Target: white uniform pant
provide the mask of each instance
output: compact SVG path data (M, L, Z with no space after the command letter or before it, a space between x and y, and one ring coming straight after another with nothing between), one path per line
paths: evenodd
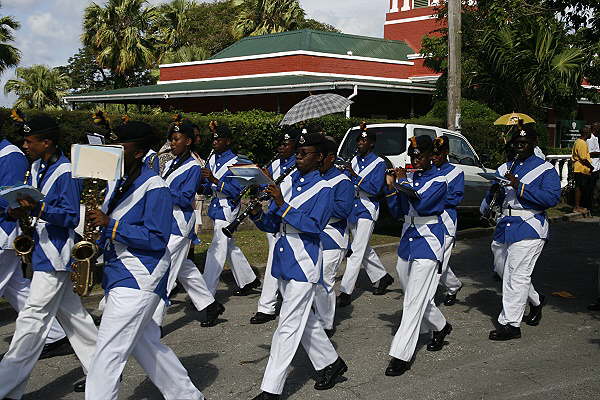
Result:
M445 318L435 304L434 297L439 282L438 261L426 259L417 259L410 261L398 258L397 269L401 284L405 285L402 320L399 328L394 337L389 354L393 357L407 362L411 360L415 350L422 324L427 324L429 330L441 331L447 322Z
M151 318L161 298L154 293L131 288L117 287L110 290L108 294L101 324L99 329L97 345L86 381L85 396L86 400L105 400L118 398L119 380L129 356L133 355L160 391L166 400L204 399L203 395L191 382L186 370L172 350L160 342L160 330Z
M186 291L197 310L201 311L214 302L214 298L212 294L208 289L202 275L193 262L187 258L192 241L190 239L176 235L171 235L167 246L171 255L171 262L167 286L167 295L169 295L176 285L178 279ZM153 316L153 319L157 325L162 326L167 306L165 302L159 302L156 310Z
M13 250L0 250L0 297L4 297L18 313L23 309L30 291L30 280L23 277L20 259ZM45 343L50 344L62 339L66 336L64 331L54 318L51 328Z
M256 276L253 271L241 250L235 243L233 238L229 238L222 232L222 228L228 226L229 222L221 220L214 220L214 231L212 241L207 251L204 276L209 291L214 295L217 289L219 279L227 259L230 263L234 277L239 289L256 280Z
M96 342L97 330L92 318L82 305L80 297L73 292L72 285L69 272L47 272L35 271L32 278L29 296L16 321L16 328L9 349L0 363L0 398L8 397L15 399L19 399L23 396L29 376L42 351L43 345L51 328L52 320L56 317L63 328L74 350L82 365L84 372L88 372Z
M274 235L270 233L266 234L268 245L268 256L265 273L263 278L261 294L258 303L258 312L273 315L275 314L277 301L278 280L271 275L274 249L276 240Z
M360 270L363 265L372 283L378 282L387 273L376 252L368 245L376 222L368 219L359 219L356 224L349 224L352 240L351 248L352 252L351 256L348 258L345 272L343 276L340 288L341 292L352 295Z
M513 243L501 243L493 241L491 246L494 257L495 272L502 277L502 298L503 308L498 318L498 322L503 325L509 324L519 328L528 301L535 306L540 305L540 299L531 282L531 277L536 263L543 249L545 243L544 239L528 239Z
M440 284L448 289L448 294L455 294L458 292L462 285L461 281L458 279L450 267L449 262L455 242L455 238L447 235L445 235L445 242L444 255L442 267L442 274L440 280Z
M282 394L285 381L290 369L290 365L300 343L301 343L309 357L315 370L321 370L336 361L338 356L316 315L311 309L315 294L316 284L305 282L279 280L279 290L283 297L283 301L280 311L278 326L273 336L268 364L266 368L261 386L261 390L275 394Z
M323 251L323 279L327 289L322 285L317 285L314 303L315 311L324 328L329 330L333 329L335 316L336 298L334 288L336 274L339 267L343 261L347 249L330 249Z

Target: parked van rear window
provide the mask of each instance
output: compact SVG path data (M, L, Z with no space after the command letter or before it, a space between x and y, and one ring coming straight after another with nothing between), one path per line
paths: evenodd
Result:
M401 154L406 151L407 132L405 127L373 127L368 130L376 132L376 137L377 139L374 152L380 156L388 156ZM347 158L353 154L356 148L356 140L360 131L359 129L353 129L348 134L341 148L339 155L344 158Z

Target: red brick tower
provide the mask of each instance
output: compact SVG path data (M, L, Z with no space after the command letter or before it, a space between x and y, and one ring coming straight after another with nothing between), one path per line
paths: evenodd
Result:
M405 42L418 53L420 49L422 37L428 34L439 27L435 14L435 6L439 5L439 0L388 0L390 4L390 9L386 16L386 20L384 30L384 38L394 40L401 40Z
M441 27L436 18L435 8L439 3L440 0L388 0L390 5L389 11L386 15L386 20L384 28L384 38L392 40L398 40L403 41L411 47L415 52L415 54L409 55L409 59L415 63L413 72L410 77L415 81L436 81L440 74L439 74L423 66L423 58L420 53L421 43L422 37Z

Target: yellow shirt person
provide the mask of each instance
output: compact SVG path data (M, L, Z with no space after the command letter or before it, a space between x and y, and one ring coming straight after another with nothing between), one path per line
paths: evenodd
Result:
M591 175L591 169L581 161L586 160L591 164L591 159L588 146L586 141L582 138L578 138L575 142L572 150L573 170L574 173L581 173L587 175Z

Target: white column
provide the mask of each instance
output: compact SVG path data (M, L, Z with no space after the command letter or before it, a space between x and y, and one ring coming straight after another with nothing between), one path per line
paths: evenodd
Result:
M399 0L392 0L391 4L391 8L389 12L392 13L397 12L399 11L398 6Z
M407 11L411 9L411 0L403 0L403 7L402 5L401 11Z

